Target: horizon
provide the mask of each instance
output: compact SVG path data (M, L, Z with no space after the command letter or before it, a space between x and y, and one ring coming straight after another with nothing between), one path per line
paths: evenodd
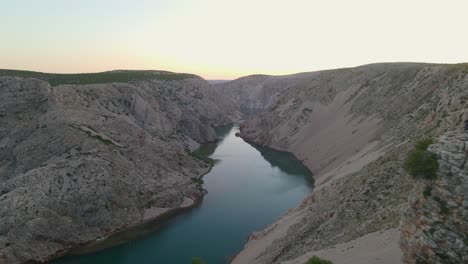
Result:
M143 0L135 1L117 1L103 0L98 3L90 0L76 2L68 1L46 0L41 2L27 1L3 3L4 14L0 19L3 38L0 47L3 53L0 68L53 73L94 73L119 69L134 70L161 70L199 75L207 80L231 80L252 74L281 75L349 67L385 62L413 62L451 64L468 62L468 36L463 33L468 22L463 10L468 10L468 2L459 0L452 0L450 6L436 0L407 2L402 0L385 3L367 0L362 0L351 3L343 1L311 1L299 0L287 2L259 0L255 1L240 0L235 2L207 0L197 1L183 0L167 2Z
M208 79L200 75L194 73L186 72L180 72L168 71L164 69L111 69L103 71L95 72L67 72L63 73L55 72L46 72L29 70L17 69L8 69L0 68L0 71L19 71L36 73L45 74L68 74L72 75L79 74L95 74L112 72L117 71L136 71L134 72L143 71L147 71L166 72L178 74L192 74L202 78L207 81L231 81L245 77L259 75L275 77L293 75L297 74L324 71L335 70L347 68L356 68L370 65L379 64L418 64L441 65L449 65L468 64L468 62L450 63L443 63L421 62L412 62L408 61L406 62L377 62L359 65L339 68L317 69L319 70L296 72L276 75L272 74L256 73L240 76L234 78L228 79Z

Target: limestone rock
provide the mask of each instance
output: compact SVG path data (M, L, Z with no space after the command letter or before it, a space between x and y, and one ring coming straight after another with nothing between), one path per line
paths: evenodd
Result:
M465 162L468 158L468 152L465 148L468 144L468 133L459 131L452 131L441 136L436 144L430 145L429 150L439 156L439 163L438 180L421 183L419 189L430 188L430 193L425 195L420 191L412 193L409 202L403 221L401 239L402 248L405 254L404 262L409 264L420 263L468 263L468 166Z
M197 198L203 195L202 188L190 179L203 174L208 168L208 164L187 154L195 142L201 143L215 140L214 125L231 122L230 115L237 114L225 104L221 104L224 99L207 83L199 78L170 81L150 80L125 83L50 86L47 82L36 79L12 77L0 77L0 187L0 263L24 263L31 260L44 261L63 254L69 249L105 236L117 230L139 223L145 219L145 211L149 208L177 208L183 205L187 197Z

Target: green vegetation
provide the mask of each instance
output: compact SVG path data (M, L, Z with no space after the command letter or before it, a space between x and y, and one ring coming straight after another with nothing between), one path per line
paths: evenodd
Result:
M415 148L408 153L408 156L403 166L406 171L411 175L416 178L435 179L437 176L438 164L437 155L426 150L428 146L433 143L432 139L424 139L416 143Z
M450 258L446 253L440 252L442 253L436 252L436 254L442 262L440 263L445 264L451 264L456 263L458 262L454 262L452 258L451 260L451 256Z
M432 190L432 186L428 185L427 185L424 190L423 193L424 197L426 198L431 196Z
M415 148L418 149L423 150L427 150L428 146L434 143L433 139L429 138L425 138L427 139L423 139L419 141L415 144Z
M416 264L428 264L428 262L420 257L419 255L416 260Z
M192 257L192 262L190 263L195 264L205 264L207 263L200 258L196 257L194 257L193 259Z
M103 137L97 134L95 134L93 135L91 131L85 131L86 134L91 137L101 141L102 142L107 145L110 145L114 143L111 140L103 138Z
M333 264L333 262L330 262L332 261L322 259L316 256L312 256L314 257L310 258L306 264Z
M449 64L448 66L448 70L452 72L457 72L468 73L468 63L460 63L456 64Z
M187 152L189 155L197 159L204 161L206 164L207 162L209 166L212 167L214 166L214 160L204 155L203 153L196 150L192 152L188 151Z
M449 214L450 210L447 205L446 201L442 200L442 198L438 196L434 197L434 200L438 202L440 209L439 213L444 215Z
M192 181L199 184L204 184L204 183L203 179L197 178L193 178L195 177L191 178Z
M164 71L115 71L96 73L68 74L59 74L35 72L29 71L7 70L0 70L0 76L12 76L32 78L37 78L49 82L52 86L56 86L64 84L70 84L74 85L83 84L96 84L116 82L124 82L148 80L154 79L161 80L179 80L196 77L195 75L182 73L176 73Z

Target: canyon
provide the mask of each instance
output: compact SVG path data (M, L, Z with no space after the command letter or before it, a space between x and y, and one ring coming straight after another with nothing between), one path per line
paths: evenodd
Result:
M192 154L199 145L216 139L214 127L222 124L241 122L239 136L249 143L291 153L314 174L315 184L312 194L269 226L252 234L244 249L233 259L233 263L305 263L313 254L340 263L463 263L468 262L468 231L467 226L468 204L466 132L461 130L464 120L468 119L468 64L379 63L357 67L280 76L253 75L230 81L211 84L197 76L164 72L145 73L144 77L113 80L112 75L132 72L105 73L107 77L84 83L56 76L7 72L0 79L0 257L0 263L21 263L49 261L75 249L129 227L156 220L169 212L194 205L205 193L199 180L211 167L210 161ZM412 178L401 168L407 153L420 138L434 138L436 143L428 148L438 155L440 166L436 183ZM434 184L432 197L422 197L422 189L429 184ZM441 214L441 204L448 204Z

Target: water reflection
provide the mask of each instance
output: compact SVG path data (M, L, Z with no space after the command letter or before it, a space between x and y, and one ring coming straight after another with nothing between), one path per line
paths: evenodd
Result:
M297 175L302 176L313 184L313 179L312 174L309 169L298 160L297 160L293 154L286 152L273 150L269 148L249 143L253 147L258 150L264 159L269 162L272 167L273 168L277 167L282 171L290 175Z

